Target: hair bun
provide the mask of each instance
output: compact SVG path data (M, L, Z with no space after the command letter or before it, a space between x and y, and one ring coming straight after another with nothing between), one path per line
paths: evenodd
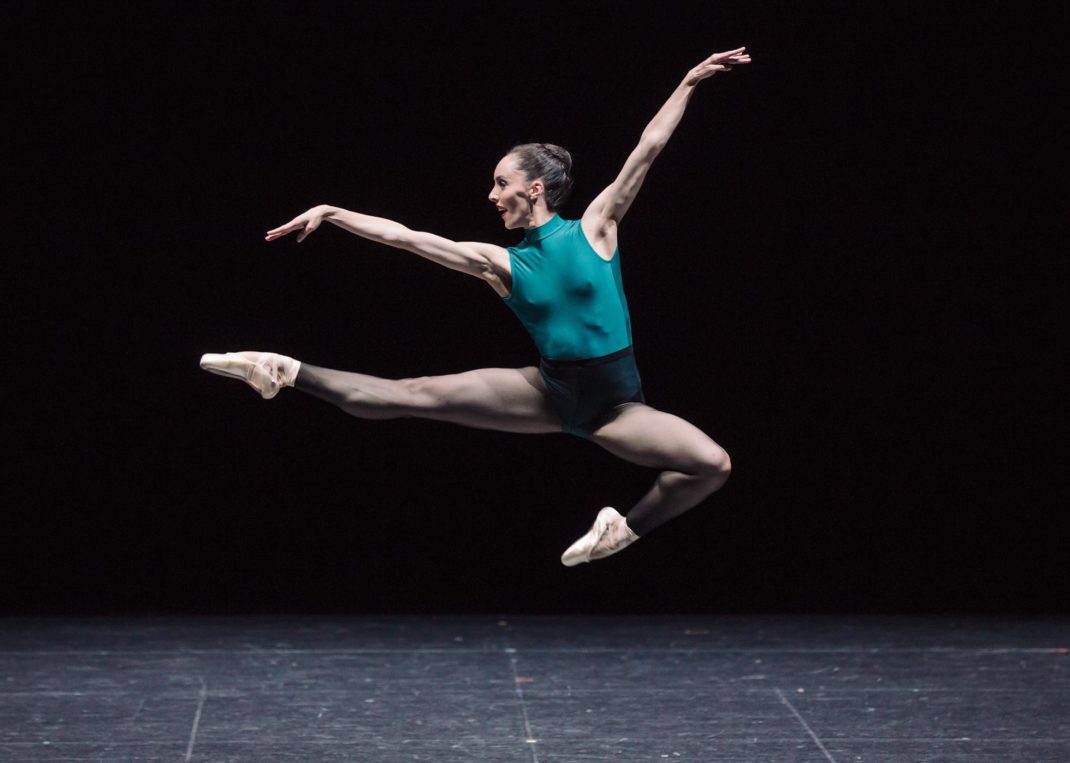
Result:
M518 168L529 182L541 178L545 186L547 207L552 211L556 211L568 198L573 182L571 175L572 159L571 154L564 148L555 144L539 143L528 143L515 146L508 153L516 158Z
M566 172L570 172L572 163L572 158L570 153L564 148L558 145L552 144L540 144L552 157L564 165Z

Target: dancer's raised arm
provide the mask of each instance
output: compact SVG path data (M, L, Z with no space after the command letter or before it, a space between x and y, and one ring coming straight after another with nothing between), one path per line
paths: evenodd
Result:
M733 65L750 63L751 58L741 48L714 54L690 70L676 89L645 129L639 143L630 155L615 181L593 200L583 216L584 229L599 237L613 233L606 228L613 228L623 218L636 196L652 163L666 144L683 115L695 87L699 82L719 72L730 71Z
M265 240L270 241L298 231L297 242L303 241L325 221L329 222L350 232L373 241L412 252L439 264L486 280L498 290L502 272L508 272L508 251L496 245L472 242L457 242L426 232L414 231L395 221L363 214L327 205L320 205L310 209L284 225L268 231Z

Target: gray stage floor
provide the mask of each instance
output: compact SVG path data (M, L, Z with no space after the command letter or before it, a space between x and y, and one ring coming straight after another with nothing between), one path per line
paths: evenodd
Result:
M0 619L0 761L531 761L803 761L807 763L894 761L1070 762L1070 620L1033 619L770 617L601 617L597 618L461 617L97 619Z

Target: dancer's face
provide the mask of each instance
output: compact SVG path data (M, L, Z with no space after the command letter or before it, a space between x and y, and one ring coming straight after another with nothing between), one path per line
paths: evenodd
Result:
M542 185L541 180L527 181L523 173L517 168L513 155L506 155L498 164L494 172L494 183L488 198L497 208L507 229L530 227L533 223L533 213L532 194L539 195Z

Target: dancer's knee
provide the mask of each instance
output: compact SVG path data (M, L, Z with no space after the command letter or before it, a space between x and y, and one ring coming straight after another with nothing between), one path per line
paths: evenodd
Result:
M708 445L704 446L695 453L695 463L692 474L721 482L725 481L730 475L732 466L730 457L725 450L711 441Z
M415 414L431 412L442 409L446 404L449 398L449 383L444 377L436 376L425 376L398 380L399 396L399 403L405 409Z

